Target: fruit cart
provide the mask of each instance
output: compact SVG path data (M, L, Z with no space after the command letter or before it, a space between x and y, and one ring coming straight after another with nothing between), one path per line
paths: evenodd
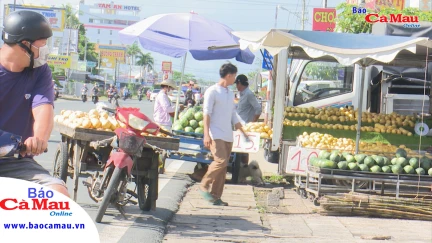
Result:
M294 182L298 194L305 198L309 198L313 201L315 205L319 206L319 198L327 194L343 193L350 192L360 192L385 196L393 196L397 198L402 197L432 197L430 187L432 184L432 176L426 175L397 174L377 173L362 171L355 171L332 169L318 168L314 166L309 166L305 174L301 173L295 174ZM341 185L336 185L327 182L335 180L352 181L351 188ZM367 182L368 188L359 188L356 186L358 181Z
M73 199L77 201L77 194L79 179L80 175L85 175L85 172L94 171L103 171L104 161L106 162L111 151L111 147L100 148L97 152L90 146L90 142L103 140L115 136L114 132L101 130L82 128L77 127L73 128L64 124L59 122L55 122L54 129L61 133L61 140L56 151L53 169L53 175L59 178L66 182L68 176L74 180L74 195ZM159 156L149 145L144 145L143 150L143 155L138 162L145 164L144 167L148 168L148 176L153 179L157 180L158 176ZM145 136L147 143L165 150L179 150L179 139L167 137Z

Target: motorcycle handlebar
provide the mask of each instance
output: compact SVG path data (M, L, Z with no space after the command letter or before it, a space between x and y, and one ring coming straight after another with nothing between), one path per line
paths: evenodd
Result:
M112 113L116 113L116 109L114 109L107 107L105 107L101 108L107 111Z
M20 152L23 152L27 150L27 148L25 144L21 144L20 147ZM47 147L44 151L44 153L47 153L48 152L48 148Z

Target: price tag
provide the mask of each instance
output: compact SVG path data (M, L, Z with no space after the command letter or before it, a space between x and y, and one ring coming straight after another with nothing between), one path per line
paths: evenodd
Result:
M316 157L318 157L318 155L320 151L319 149L313 149L305 148L294 146L289 146L287 159L286 168L286 173L293 173L304 172L306 171L309 164L310 159Z
M234 138L233 139L233 143L232 152L251 153L257 153L259 150L260 139L260 135L259 133L249 132L247 133L249 137L250 141L246 142L245 136L239 131L234 131L233 134Z

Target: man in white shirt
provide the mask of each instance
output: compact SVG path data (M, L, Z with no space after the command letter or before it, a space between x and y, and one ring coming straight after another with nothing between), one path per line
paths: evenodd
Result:
M223 192L228 162L229 162L233 141L233 125L247 137L237 116L234 104L234 93L227 87L233 85L236 78L237 71L237 67L230 63L222 65L220 69L220 81L206 90L204 97L204 103L203 107L204 115L204 145L211 150L214 160L209 166L207 172L201 181L200 192L203 197L214 205L227 207L228 203L222 201L221 198Z

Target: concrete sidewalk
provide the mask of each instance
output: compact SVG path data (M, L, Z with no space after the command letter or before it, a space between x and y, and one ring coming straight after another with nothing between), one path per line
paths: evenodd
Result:
M286 214L275 214L269 213L261 207L256 206L253 187L245 185L226 185L223 199L231 205L227 207L218 207L210 205L201 198L197 190L199 185L195 184L190 189L183 201L178 212L168 226L164 242L174 243L189 242L199 243L218 242L266 242L270 243L295 242L303 243L307 242L316 243L378 242L373 237L385 237L390 239L384 242L428 243L432 242L432 222L422 221L351 217L336 217L322 216L316 213L320 208L314 206L309 200L300 198L292 189L285 189L285 199L281 199L280 206L286 208Z

